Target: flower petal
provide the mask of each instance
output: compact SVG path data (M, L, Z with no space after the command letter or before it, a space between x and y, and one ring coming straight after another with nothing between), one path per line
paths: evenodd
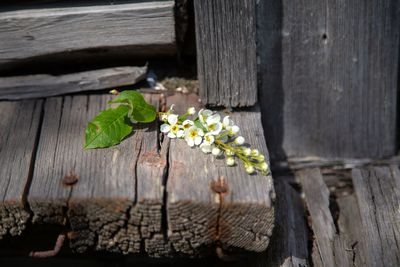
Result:
M173 132L169 132L167 136L170 138L176 138L176 136Z
M167 119L169 124L172 125L176 124L178 121L178 115L176 114L170 114L169 116L168 114L168 119Z
M212 149L212 146L208 145L206 145L203 143L200 147L203 153L211 153Z
M192 147L195 145L194 140L190 138L187 138L186 141L189 146Z
M176 135L179 139L180 138L184 135L184 130L179 130Z
M164 133L165 133L169 132L171 127L169 126L171 125L166 124L162 124L160 127L160 131Z
M207 125L215 124L220 122L221 119L219 114L214 114L214 115L207 117L206 121Z
M194 142L196 145L200 145L202 141L202 137L198 136L194 138Z

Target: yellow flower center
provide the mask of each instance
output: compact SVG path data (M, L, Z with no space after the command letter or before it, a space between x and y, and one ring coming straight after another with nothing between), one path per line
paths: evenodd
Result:
M215 124L211 124L208 126L209 130L214 131L216 129L217 125Z
M175 125L171 127L171 131L174 133L178 132L179 128L177 125Z
M197 137L198 135L197 131L191 131L189 134L190 137L193 138Z

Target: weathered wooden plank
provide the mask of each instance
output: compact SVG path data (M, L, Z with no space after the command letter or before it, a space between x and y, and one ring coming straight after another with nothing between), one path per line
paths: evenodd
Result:
M28 189L31 176L32 166L35 155L35 148L37 144L37 138L39 131L42 106L42 100L34 101L10 102L0 102L0 201L0 240L5 234L20 235L25 228L26 223L30 216L29 211L25 205L26 190Z
M198 149L189 149L184 141L175 139L171 141L169 156L169 171L167 183L167 208L169 232L169 237L176 252L188 255L197 255L203 253L205 249L220 245L223 250L237 249L260 252L267 248L274 224L274 209L273 204L275 196L271 176L248 175L241 166L227 167L224 160L203 153ZM242 134L254 147L258 147L263 154L268 156L268 154L260 124L260 114L257 108L250 111L229 114L233 120L242 127ZM188 106L199 106L198 100L182 95L179 101L176 95L173 101L167 98L168 105L175 102L177 112L183 113ZM223 180L227 183L228 189L227 193L215 193L210 186L212 182L217 182Z
M243 106L253 106L257 101L257 75L256 42L256 0L217 0L194 0L196 34L198 75L200 86L200 94L202 99L205 104L216 105L220 105L228 107Z
M57 76L42 74L44 75L34 75L7 77L0 77L0 99L20 99L53 96L82 91L97 90L105 89L120 86L124 86L133 84L144 78L146 73L146 67L116 67L114 68L102 69L82 72Z
M96 95L92 96L69 96L62 98L51 98L46 101L43 125L32 182L28 197L29 203L33 213L33 223L51 223L64 224L68 221L72 231L69 235L71 248L81 252L90 247L95 249L126 253L140 251L140 239L139 232L136 226L127 224L130 210L136 198L136 183L135 170L142 141L142 136L139 130L131 137L115 147L106 149L88 150L83 149L84 132L87 122L91 119L101 110L105 108L110 96ZM65 185L65 180L74 175L77 179L77 183L71 186Z
M260 264L256 266L264 267L268 266L303 267L309 266L308 261L308 232L306 220L306 214L299 195L282 177L278 177L275 186L277 196L276 207L276 225L272 237L270 246L267 251L267 255L265 258L263 266Z
M312 255L313 261L317 266L351 266L352 260L352 255L346 251L346 241L339 234L336 228L330 209L330 193L326 185L323 180L322 174L318 168L306 169L297 171L296 176L300 181L305 194L305 198L312 222L312 229L314 233L316 241L314 243Z
M400 260L399 250L400 244L400 215L399 211L400 201L400 172L397 166L385 167L372 167L360 169L354 169L352 172L354 187L360 211L361 221L361 229L364 240L363 244L364 246L365 266L400 266Z
M174 6L174 1L153 2L109 5L33 9L2 12L0 18L0 65L11 63L28 58L54 54L67 53L80 50L104 48L108 49L115 48L128 47L130 52L134 52L141 56L146 53L159 54L171 54L175 52Z
M258 48L260 59L260 100L269 149L273 158L298 157L305 156L375 158L391 156L397 152L396 139L397 95L399 40L399 1L371 1L284 1L280 2L268 1L260 1L258 11Z

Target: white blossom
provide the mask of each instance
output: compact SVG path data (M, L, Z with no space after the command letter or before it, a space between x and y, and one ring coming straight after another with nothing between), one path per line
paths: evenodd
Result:
M206 127L209 133L213 135L217 135L221 132L222 128L222 124L220 121L221 119L219 114L215 114L208 117L207 116L206 123Z
M215 138L212 134L208 133L207 132L204 136L204 141L202 142L206 145L210 145L214 143L215 139Z
M200 122L204 125L206 125L206 121L208 117L212 115L214 113L210 110L206 109L201 109L198 114Z
M195 145L200 145L202 141L204 134L205 133L201 130L203 129L197 128L196 126L192 126L186 131L185 138L185 139L188 145L192 147Z
M183 127L180 125L178 125L178 115L173 114L169 114L167 118L168 125L167 123L161 125L160 127L160 131L164 133L166 133L169 138L180 138L183 136L184 132Z
M243 145L245 141L244 137L240 136L238 136L235 140L234 142L238 145Z
M190 120L185 120L184 122L183 120L182 126L184 130L186 130L190 128L190 127L194 125L194 122Z

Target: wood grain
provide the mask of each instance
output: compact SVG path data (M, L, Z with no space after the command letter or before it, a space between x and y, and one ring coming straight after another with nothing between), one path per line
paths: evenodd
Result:
M145 78L147 67L116 67L114 68L102 69L83 72L56 76L43 74L39 75L16 76L10 77L0 77L0 99L8 99L15 100L29 98L47 97L77 92L86 91L107 89L119 86L124 86L133 84Z
M210 252L210 248L218 244L228 251L237 249L260 252L267 248L274 224L274 209L273 205L275 196L271 176L247 175L242 166L226 167L225 161L203 153L198 149L189 149L184 140L175 140L171 140L169 156L169 171L167 183L167 208L169 232L170 239L175 250L186 255L197 255ZM247 112L238 112L230 114L232 118L238 125L242 125L242 135L255 147L259 148L264 155L268 156L260 123L260 112L255 108ZM228 192L223 198L219 193L215 193L210 187L211 183L223 178L227 183L229 188ZM198 106L198 101L190 102L189 98L182 97L180 101L169 102L167 97L167 103L175 103L177 112L184 112L187 106Z
M198 76L200 85L200 95L204 103L212 105L229 107L246 106L253 106L257 101L257 70L256 47L256 7L255 0L217 0L194 0L197 53Z
M397 152L397 87L398 77L399 35L399 1L371 1L284 1L280 2L260 1L258 8L258 48L260 59L259 71L260 75L260 105L263 111L263 121L269 148L274 158L317 156L323 157L378 158L392 156Z
M400 217L399 213L400 199L400 172L398 166L384 166L380 167L372 167L352 170L352 174L355 191L360 210L361 222L361 230L363 238L362 243L365 250L364 254L366 258L365 262L365 266L396 266L400 265L399 247L400 233Z
M296 176L301 183L303 190L305 194L305 198L312 222L312 228L316 242L314 242L312 256L313 261L316 266L351 266L352 260L352 254L346 251L347 247L346 240L340 235L336 226L330 210L331 206L329 196L330 198L330 193L324 181L321 172L317 167L313 169L306 169L297 171Z
M54 54L67 53L86 49L121 48L126 47L140 55L147 51L156 54L171 54L175 52L174 5L174 1L154 2L92 6L50 8L10 11L1 13L0 22L0 65L11 63L28 58Z
M16 235L20 235L25 228L30 215L24 199L26 190L29 188L29 182L31 177L32 165L35 155L35 148L39 131L43 100L37 100L35 101L7 102L0 102L0 112L1 116L0 123L0 219L0 240L5 234Z

